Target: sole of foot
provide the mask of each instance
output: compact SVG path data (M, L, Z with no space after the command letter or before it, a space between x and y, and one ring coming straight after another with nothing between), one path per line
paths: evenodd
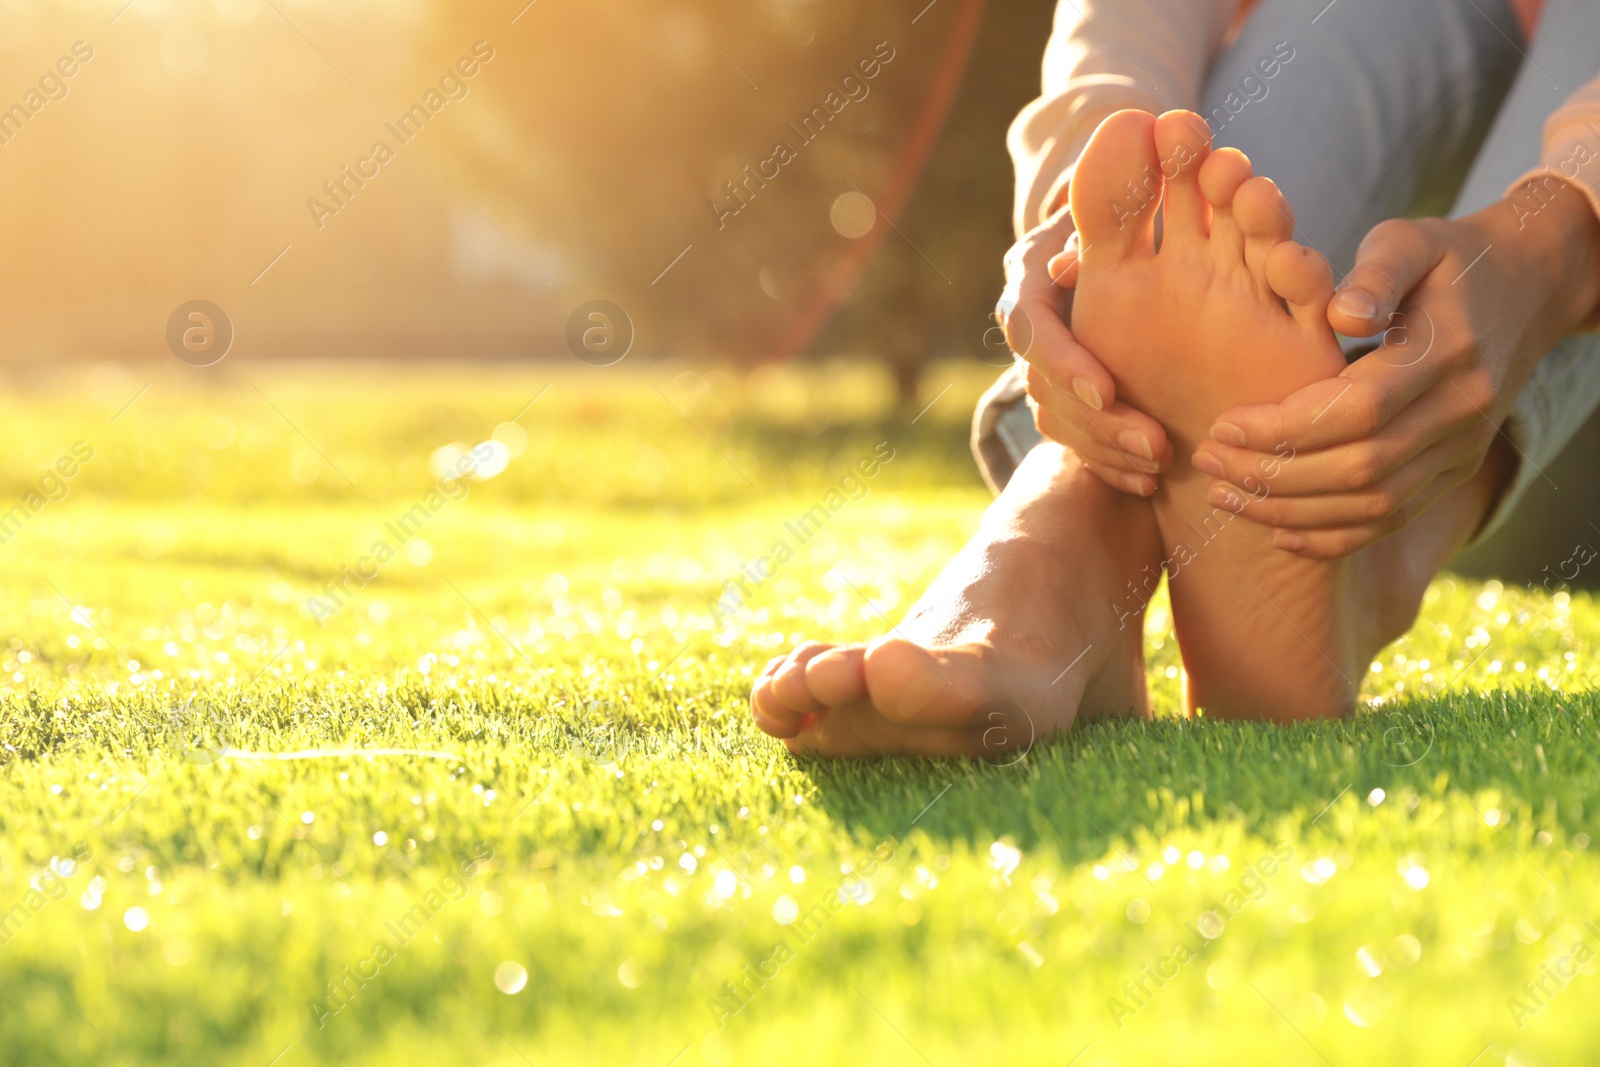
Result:
M1275 403L1308 383L1338 375L1347 365L1325 316L1333 291L1330 267L1319 253L1293 242L1294 212L1282 192L1235 149L1212 150L1208 126L1197 114L1181 111L1161 115L1125 110L1106 120L1093 136L1076 168L1069 198L1081 246L1072 330L1112 373L1120 397L1163 423L1173 441L1175 459L1152 500L1161 532L1176 629L1189 681L1188 704L1219 716L1288 719L1342 715L1352 710L1369 657L1394 636L1394 612L1385 602L1383 553L1365 553L1334 561L1311 560L1273 549L1268 528L1239 517L1246 501L1209 499L1210 476L1193 468L1191 456L1219 413L1240 404ZM1295 453L1284 444L1251 491L1262 495ZM1155 234L1157 213L1163 217L1159 250Z

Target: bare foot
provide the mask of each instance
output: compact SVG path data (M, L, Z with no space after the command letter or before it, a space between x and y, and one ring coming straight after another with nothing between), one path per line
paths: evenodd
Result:
M1239 404L1271 403L1312 382L1337 375L1346 364L1325 317L1332 290L1331 272L1321 254L1293 243L1293 212L1273 182L1252 175L1249 160L1235 149L1210 150L1209 128L1192 112L1121 112L1105 121L1082 154L1071 187L1071 206L1081 244L1071 329L1115 377L1118 395L1164 424L1177 457L1153 497L1170 584L1174 621L1189 681L1188 703L1217 715L1287 719L1337 715L1350 711L1371 656L1410 626L1429 579L1477 524L1490 497L1472 482L1398 536L1340 560L1314 560L1275 550L1267 527L1237 519L1243 500L1207 497L1210 476L1194 468L1190 457L1218 413ZM1261 499L1293 452L1285 447L1246 490ZM1159 253L1153 236L1158 204L1165 228Z
M769 663L754 687L751 704L758 725L794 750L853 756L899 753L991 756L1026 747L1083 717L1148 714L1142 647L1142 608L1119 616L1116 605L1124 578L1159 563L1159 540L1149 502L1110 490L1069 451L1047 442L1029 454L974 536L891 633L866 646L808 643Z

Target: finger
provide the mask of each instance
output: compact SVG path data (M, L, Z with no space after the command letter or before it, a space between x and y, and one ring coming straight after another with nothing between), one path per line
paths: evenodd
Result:
M1137 496L1146 497L1153 495L1157 488L1157 484L1153 477L1138 473L1131 473L1117 467L1102 464L1080 455L1088 469L1111 488Z
M1474 412L1457 412L1449 404L1420 402L1412 405L1379 434L1319 449L1298 451L1287 447L1264 453L1207 441L1198 446L1192 462L1199 471L1256 493L1266 484L1272 494L1289 497L1359 491L1371 488L1440 443L1462 437L1462 449L1481 447L1482 433L1476 432L1484 420Z
M1381 521L1325 530L1273 530L1271 536L1274 547L1309 558L1336 559L1360 550L1402 529L1442 496L1468 479L1471 474L1471 464L1440 474L1401 511Z
M1103 461L1133 471L1156 474L1171 464L1172 452L1170 442L1160 424L1145 414L1120 401L1103 411L1093 409L1077 397L1065 393L1037 368L1030 366L1027 375L1029 393L1042 413L1047 412L1054 416L1054 422L1073 431L1074 441L1069 442L1041 427L1041 432L1075 448L1080 442L1096 452L1107 450L1117 455L1121 462L1117 464L1108 458Z
M1067 423L1044 409L1035 412L1037 426L1043 436L1067 447L1104 482L1113 488L1140 496L1151 496L1157 488L1155 478L1159 471L1142 472L1131 465L1127 452L1106 445L1103 438L1092 434L1078 422Z
M1445 249L1426 226L1408 220L1392 219L1378 224L1365 237L1358 248L1355 265L1341 284L1329 308L1329 322L1337 332L1356 337L1368 336L1385 330L1404 299L1442 259Z
M1059 387L1068 390L1088 407L1096 411L1104 411L1115 399L1115 385L1109 373L1097 359L1074 338L1055 307L1040 301L1026 301L1011 309L1006 318L1006 338L1012 350ZM1060 296L1059 290L1053 290L1056 297Z
M1110 442L1093 428L1085 425L1079 420L1068 422L1041 408L1035 411L1036 424L1043 436L1067 447L1085 461L1101 465L1129 477L1132 484L1141 485L1139 492L1144 493L1143 485L1150 479L1159 474L1166 464L1160 462L1143 460Z
M1078 277L1079 257L1077 248L1069 248L1050 260L1048 269L1054 284L1063 289L1075 289Z
M1375 485L1353 492L1292 497L1277 494L1269 484L1252 489L1217 480L1208 486L1208 500L1216 507L1224 507L1257 523L1283 529L1327 529L1381 522L1403 512L1442 470L1457 468L1470 457L1460 440L1436 446Z
M1076 285L1080 252L1079 237L1075 232L1068 239L1066 247L1050 259L1047 265L1048 272L1055 285L1063 289L1073 289Z
M1211 438L1219 443L1261 452L1317 449L1369 437L1380 431L1421 395L1445 377L1454 361L1446 357L1405 363L1391 362L1394 351L1382 346L1349 366L1338 376L1313 383L1293 393L1278 404L1240 406L1221 413L1211 427Z
M1045 223L1028 232L1010 247L1003 258L1006 283L1001 302L1011 307L1027 298L1049 299L1049 291L1053 285L1048 270L1048 261L1065 248L1076 232L1069 210L1064 207Z

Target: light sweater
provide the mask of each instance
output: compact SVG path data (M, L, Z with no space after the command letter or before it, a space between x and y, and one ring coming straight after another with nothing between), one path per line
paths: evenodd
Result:
M1016 168L1014 223L1019 236L1048 217L1063 204L1071 169L1098 123L1117 110L1136 107L1156 114L1179 107L1198 110L1201 88L1208 69L1234 30L1249 13L1256 0L1060 0L1044 60L1042 95L1024 108L1009 128L1008 146ZM1530 179L1553 173L1581 191L1600 217L1600 165L1584 165L1600 156L1600 79L1599 75L1571 94L1545 122L1540 164L1508 186L1508 193L1519 189ZM1511 0L1526 40L1536 26L1544 0Z

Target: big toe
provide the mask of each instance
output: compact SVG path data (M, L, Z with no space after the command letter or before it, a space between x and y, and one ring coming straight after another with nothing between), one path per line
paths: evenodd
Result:
M1081 261L1114 260L1137 254L1154 253L1153 226L1163 184L1154 138L1155 117L1144 111L1122 110L1103 120L1082 152L1073 175L1069 196L1072 216L1082 244Z
M896 637L878 642L867 650L865 660L867 685L874 705L884 717L896 722L947 728L971 728L974 716L992 697L988 671L978 651L959 647L930 650Z

